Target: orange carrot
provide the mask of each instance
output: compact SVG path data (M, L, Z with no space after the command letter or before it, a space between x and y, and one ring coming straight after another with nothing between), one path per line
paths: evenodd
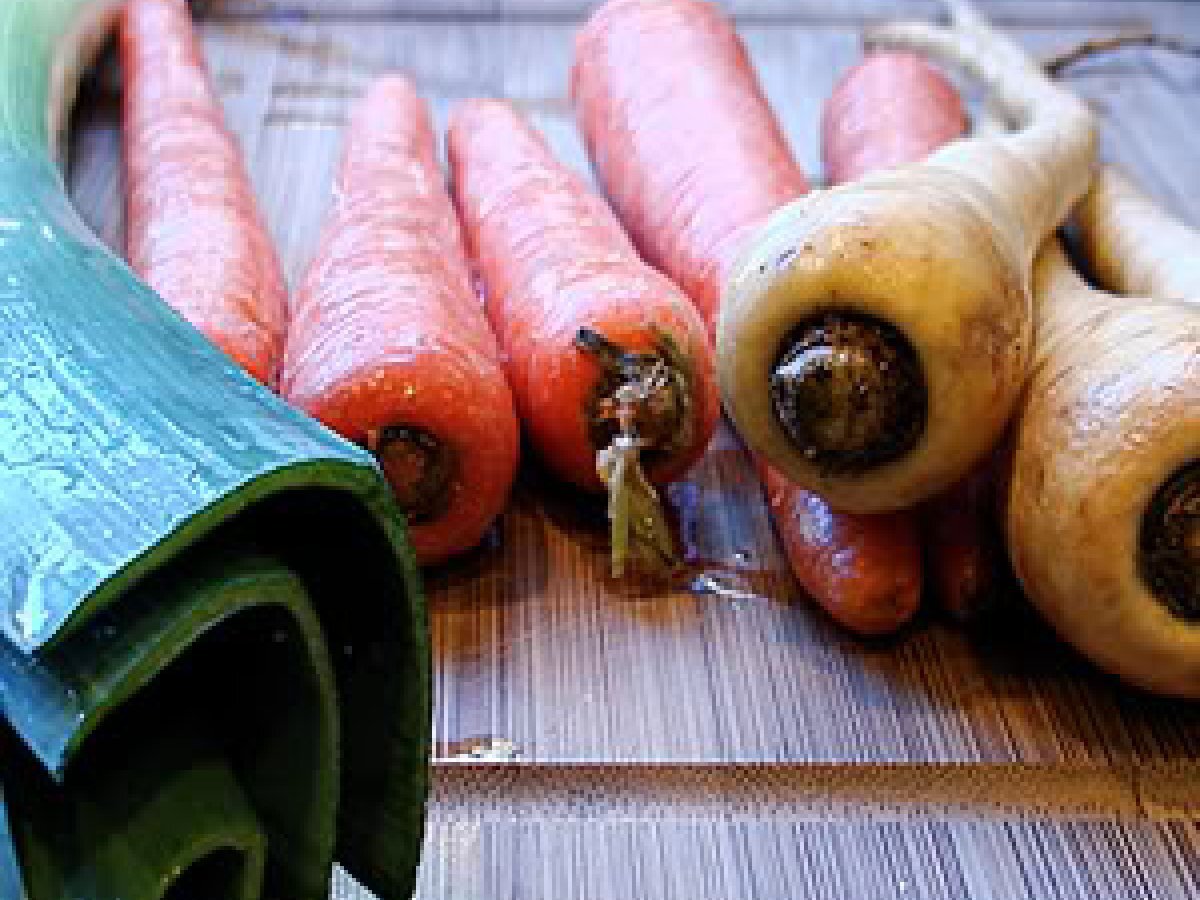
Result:
M984 465L947 491L927 502L923 509L924 542L935 595L943 609L955 620L968 625L997 607L1010 580L1005 577L1007 567L994 499L995 484L993 465Z
M743 243L775 209L805 192L807 185L761 90L739 37L715 5L695 0L612 0L595 13L578 37L571 86L577 117L598 178L643 255L684 287L712 328L717 316L722 285ZM761 460L755 460L769 497L773 518L798 581L815 600L845 627L863 634L877 634L900 627L918 609L922 576L915 520L906 515L862 516L834 512L822 498L787 482Z
M126 182L127 255L134 270L192 324L259 381L273 386L282 350L286 311L286 290L277 257L256 204L237 144L226 128L183 0L129 0L123 8L120 31L120 48L124 79L123 141Z
M744 240L779 206L803 194L808 188L757 80L741 40L717 5L699 0L610 0L596 11L578 36L570 87L580 128L597 174L609 198L643 256L682 287L702 313L711 329L715 324L722 283Z
M637 554L652 567L672 564L675 552L652 489L640 472L639 454L651 481L661 484L675 479L701 455L712 433L718 412L711 347L699 316L679 289L641 260L604 202L577 175L559 164L539 135L506 103L480 100L463 103L452 116L447 145L458 207L486 293L488 313L506 354L511 383L525 429L545 462L557 475L585 489L609 488L615 573L621 573L626 555Z
M790 565L808 591L814 594L831 617L845 627L863 635L882 635L895 631L912 617L919 603L921 588L920 545L911 515L903 513L866 516L835 513L822 498L793 484L759 457L755 461Z
M294 298L281 381L282 396L350 439L364 444L375 453L410 520L414 545L422 564L434 563L475 546L505 504L514 477L519 448L519 425L497 345L473 286L457 219L435 156L434 139L427 109L406 78L388 75L375 82L354 110L345 140L333 205L315 255Z
M919 161L942 145L965 133L967 125L966 113L957 91L941 72L918 55L905 53L877 53L868 56L842 77L824 106L821 132L823 161L828 179L835 184L851 181L873 171Z

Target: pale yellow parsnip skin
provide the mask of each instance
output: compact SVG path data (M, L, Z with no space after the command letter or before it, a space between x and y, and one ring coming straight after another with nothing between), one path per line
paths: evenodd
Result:
M847 510L861 512L907 507L948 485L996 442L1023 381L1030 349L1030 312L1027 285L1021 281L1023 242L1005 238L1013 229L995 228L991 197L981 185L923 165L881 172L844 188L833 188L787 206L773 216L740 264L723 297L718 344L736 339L737 353L722 353L722 386L727 409L742 429L752 428L758 447L790 476ZM927 425L914 452L872 470L846 475L825 475L806 463L777 421L768 391L754 388L768 383L784 337L800 321L822 311L841 309L874 315L896 326L915 348L924 373L928 397ZM923 199L913 203L913 190Z
M873 30L867 40L872 47L922 52L980 79L989 91L989 106L1016 130L981 134L946 145L920 164L872 175L843 187L811 193L777 212L747 247L723 294L717 333L719 379L724 403L745 439L791 479L825 496L834 508L863 514L907 508L956 482L995 446L1018 400L1031 360L1032 304L1028 285L1037 248L1089 188L1097 144L1093 117L1079 98L1050 81L1017 45L990 29L968 4L952 3L953 29L906 23ZM925 430L913 447L896 459L837 475L813 463L779 423L770 398L771 373L792 331L829 310L865 312L897 328L915 348L928 392Z
M1118 293L1194 302L1200 301L1200 233L1171 217L1113 167L1103 167L1076 216L1080 224L1084 253L1098 281L1105 287Z
M1144 512L1158 488L1186 464L1200 458L1200 309L1182 303L1121 299L1090 289L1074 273L1054 240L1040 256L1035 277L1037 352L1024 406L1013 427L1011 476L1005 504L1005 522L1012 562L1030 598L1061 635L1101 667L1149 690L1200 699L1200 625L1177 617L1149 590L1139 570L1139 542Z

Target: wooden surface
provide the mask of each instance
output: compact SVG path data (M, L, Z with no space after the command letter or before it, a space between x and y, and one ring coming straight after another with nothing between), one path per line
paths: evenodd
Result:
M690 559L688 575L671 589L613 583L605 576L603 509L526 467L512 505L486 549L429 577L435 642L437 770L421 896L456 898L835 898L1200 897L1200 706L1149 699L1095 673L1054 640L1017 599L1001 625L971 639L929 615L896 641L873 645L845 637L806 602L786 571L757 485L735 438L725 429L698 470L671 491ZM566 161L587 170L563 94L578 0L345 0L219 0L205 4L209 61L292 280L308 259L324 209L346 107L372 74L394 68L414 74L441 123L454 100L477 95L507 95L528 111ZM1182 216L1200 225L1200 61L1135 48L1073 68L1070 79L1105 114L1105 150ZM819 179L818 112L835 79L858 56L858 27L897 12L928 14L929 4L855 0L736 0L741 29L802 166ZM1149 27L1200 39L1200 6L1185 3L995 0L988 8L1042 53L1117 28ZM77 114L71 178L84 216L116 247L121 243L117 79L104 69ZM333 895L348 900L368 895L340 876Z

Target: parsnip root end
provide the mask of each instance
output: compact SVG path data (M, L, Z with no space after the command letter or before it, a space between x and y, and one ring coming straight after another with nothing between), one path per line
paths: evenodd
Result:
M1153 593L1176 617L1192 623L1200 623L1200 461L1195 461L1178 472L1157 491L1143 518L1139 551L1142 576Z
M785 433L812 464L825 473L834 474L862 471L887 463L904 455L918 442L925 425L928 402L926 386L916 351L897 328L879 319L852 312L830 312L797 327L785 341L769 385L774 413Z

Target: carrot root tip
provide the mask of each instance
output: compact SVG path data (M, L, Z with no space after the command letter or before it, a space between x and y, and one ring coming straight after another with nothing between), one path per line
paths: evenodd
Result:
M376 457L394 491L398 504L413 525L427 524L440 516L449 504L451 486L457 473L457 460L450 447L424 428L405 426L386 426L368 434L367 447Z
M781 428L806 459L825 474L861 473L902 457L916 445L926 425L928 397L924 376L914 347L897 328L878 319L853 312L830 312L798 325L785 339L770 379L772 407Z
M1188 622L1200 622L1200 461L1193 461L1182 468L1156 492L1143 518L1140 539L1140 567L1143 578L1154 594L1176 617Z

